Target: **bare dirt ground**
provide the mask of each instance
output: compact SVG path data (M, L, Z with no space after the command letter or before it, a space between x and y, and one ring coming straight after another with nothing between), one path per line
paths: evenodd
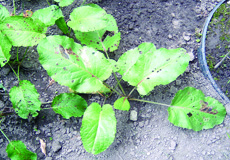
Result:
M1 128L11 140L22 140L30 150L37 153L39 160L75 160L79 159L84 160L92 160L96 159L105 160L168 160L182 160L186 159L209 160L226 160L230 159L230 140L227 135L230 131L230 119L228 114L224 122L212 129L195 132L191 130L176 127L168 121L168 117L167 108L161 106L145 103L131 102L131 110L137 111L137 121L130 121L130 112L116 111L117 125L117 133L114 143L103 153L96 155L89 154L84 149L81 141L80 134L81 118L72 118L67 120L56 114L51 110L42 110L36 119L24 120L15 115L6 116L1 124ZM185 48L190 55L190 62L189 67L184 74L180 76L176 81L164 86L159 86L148 96L142 97L145 99L170 104L173 97L177 91L187 86L191 86L202 90L206 95L217 99L224 104L226 104L215 91L208 81L203 76L199 68L197 57L197 50L200 45L196 41L195 31L201 31L207 15L220 0L122 0L118 1L108 0L103 0L96 3L115 17L122 36L119 49L115 51L113 56L116 61L125 51L136 47L143 42L151 42L155 44L157 48L175 48L180 47ZM40 94L40 98L42 102L51 101L56 94L68 91L67 88L56 83L51 86L46 90L45 89L49 82L49 77L46 72L39 63L36 47L31 47L25 61L23 62L20 77L29 80L33 83ZM16 0L17 13L21 13L24 5L24 10L29 9L33 11L49 6L45 0ZM0 75L1 81L8 91L13 86L18 84L17 79L8 65L0 69ZM8 143L4 136L0 134L0 159L4 160L8 159L5 150ZM81 4L81 1L76 1L70 6L62 8L66 19L73 9ZM12 106L8 96L0 96L0 109ZM103 100L99 95L89 96L84 95L89 105L94 101L101 103ZM47 157L41 152L39 141L40 138L46 141L47 147ZM12 13L13 9L12 0L0 0L0 4L8 8ZM62 32L56 27L51 27L47 34L59 34ZM113 104L117 97L113 97L109 100ZM24 53L25 48L19 48L20 54ZM123 84L127 90L131 89L125 82ZM16 49L10 53L14 56ZM50 103L48 105L42 107L50 107ZM137 92L134 96L138 97Z

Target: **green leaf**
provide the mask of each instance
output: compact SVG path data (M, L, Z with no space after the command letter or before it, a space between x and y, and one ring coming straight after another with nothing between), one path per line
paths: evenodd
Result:
M9 60L11 56L10 53L10 51L12 47L12 45L8 38L0 31L0 64L2 68Z
M13 107L20 117L24 119L27 119L29 114L30 114L34 117L35 117L39 114L36 112L41 110L40 109L41 103L39 99L39 95L35 87L31 82L26 80L23 80L19 82L19 87L15 86L12 88L11 89L9 93L11 102L12 102L13 106Z
M54 0L55 2L59 2L59 6L64 7L69 5L73 3L75 1L73 0Z
M33 46L39 43L42 39L46 37L45 32L46 34L47 27L39 20L34 20L30 17L16 16L6 17L3 23L0 23L0 30L1 30L3 34L5 34L12 43L13 46Z
M54 98L52 103L52 107L55 113L61 114L63 117L64 118L69 119L71 117L81 117L84 113L85 110L87 106L87 102L80 96L72 93L62 93Z
M82 124L80 131L81 136L84 148L85 148L87 152L95 154L98 154L106 150L113 142L115 137L116 131L116 122L115 113L111 105L107 104L102 107L97 103L92 103L86 110L83 117Z
M75 9L73 11L70 15L70 17L71 21L70 21L66 24L74 30L77 30L81 32L88 32L98 30L100 30L106 27L108 22L107 16L106 12L102 9L97 7L87 6L83 6Z
M68 27L63 17L59 18L59 19L55 21L55 23L64 34L67 34L69 31Z
M104 80L108 79L112 72L112 67L110 63L101 52L99 52L92 48L86 46L82 47L80 44L75 43L73 39L63 36L50 36L42 41L37 48L39 55L39 60L42 65L47 71L48 75L52 77L56 81L62 85L68 86L73 90L79 93L86 93L107 92L111 92L103 83Z
M25 144L21 141L11 141L8 145L6 149L6 151L8 155L8 157L12 160L37 160L37 154L30 151L26 149L26 148Z
M4 21L5 18L10 16L9 12L5 7L0 4L0 24L3 20Z
M54 5L52 5L48 7L43 9L38 9L40 10L35 11L31 18L35 19L39 19L42 22L47 26L51 26L55 24L55 21L62 17L64 17L61 10L58 6Z
M129 111L130 107L130 104L127 98L128 97L122 97L118 99L117 99L114 104L114 108L120 110L122 110Z
M224 107L220 102L213 98L209 97L205 97L201 90L196 89L192 87L187 87L182 90L178 91L173 100L172 99L171 107L168 108L168 112L169 116L168 118L170 122L177 126L189 129L193 129L195 131L199 131L203 129L209 129L214 127L214 126L222 123L226 114L226 111Z
M116 21L113 17L112 15L107 14L107 16L108 22L106 27L100 30L93 31L91 32L86 32L74 31L75 33L76 38L80 40L81 42L81 43L94 48L98 50L105 51L113 52L114 50L118 49L118 48L120 41L120 32L118 32L118 29Z
M166 85L173 81L181 74L185 71L189 63L189 56L184 49L180 48L176 49L169 49L161 48L157 50L156 49L153 43L143 43L136 48L128 51L122 55L119 59L117 64L120 69L119 72L122 76L122 79L126 81L131 85L137 87L137 91L142 95L146 95L153 90L155 86L160 85Z

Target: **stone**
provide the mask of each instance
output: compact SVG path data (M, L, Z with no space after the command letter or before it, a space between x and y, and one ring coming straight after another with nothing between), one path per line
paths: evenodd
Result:
M190 39L190 34L185 32L183 32L183 37L185 41L189 41L191 38Z
M174 150L175 150L175 149L177 145L177 143L175 141L171 140L169 149Z
M196 58L195 57L193 53L193 49L188 53L190 57L190 60L188 61L192 61Z
M185 72L189 73L187 72L190 72L190 67L189 64L185 71Z
M55 151L55 153L59 151L62 147L60 143L61 142L55 141L52 143L52 149L54 153Z
M131 110L130 113L130 120L133 121L137 121L137 111L133 110Z
M173 37L170 33L168 36L169 39L172 39Z
M181 80L176 80L176 85L181 85Z
M46 157L45 160L52 160L52 157Z
M171 85L170 92L173 93L177 93L178 89L176 87L172 86Z

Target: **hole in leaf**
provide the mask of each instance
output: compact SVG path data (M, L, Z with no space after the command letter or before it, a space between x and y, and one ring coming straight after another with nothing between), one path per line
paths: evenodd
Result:
M187 117L191 117L192 115L192 113L190 111L187 115L189 116Z

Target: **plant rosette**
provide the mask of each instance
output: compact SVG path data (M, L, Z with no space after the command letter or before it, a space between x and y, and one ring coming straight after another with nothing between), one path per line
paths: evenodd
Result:
M192 87L187 87L177 92L170 105L132 97L132 93L136 91L143 97L149 95L156 86L162 85L166 85L176 80L178 76L184 73L189 64L190 57L183 48L168 49L164 48L157 48L153 43L145 42L134 48L122 54L118 61L109 58L110 53L118 49L121 34L118 29L117 24L113 16L106 13L106 11L96 4L88 4L74 9L67 24L63 20L62 12L59 6L53 5L46 8L35 11L32 16L10 16L7 10L2 6L0 6L0 34L2 42L0 53L1 67L9 63L10 53L11 47L25 46L25 47L37 45L37 49L39 56L39 61L50 77L55 81L61 85L69 87L73 93L62 93L56 96L53 100L50 108L56 113L61 115L66 119L73 117L82 117L82 125L80 129L80 133L83 145L86 151L93 154L98 154L106 150L113 142L116 136L116 126L117 122L115 114L115 110L129 111L131 107L130 101L136 101L161 105L166 107L168 114L168 120L176 126L193 130L198 131L211 128L222 123L226 115L226 111L223 105L215 99L204 95L201 90L196 89ZM9 94L14 110L21 118L26 119L30 116L36 117L42 109L39 94L33 84L29 80L20 80L20 64L17 72L12 68L20 84L10 89ZM17 157L22 155L28 159L36 159L37 155L27 150L25 145L20 141L10 141L1 129L2 133L9 142L6 152L11 159L17 159ZM95 102L90 104L78 94L98 94L104 98L102 105ZM56 35L46 36L46 32L48 27L56 24L66 35ZM127 94L120 82L122 80L134 88ZM112 104L107 104L106 100L114 94L119 95L119 98ZM71 28L80 43L76 43L73 39L69 37L69 28ZM105 82L110 76L114 76L116 83L111 86ZM70 4L65 1L60 1L60 6ZM117 74L122 76L118 79Z

